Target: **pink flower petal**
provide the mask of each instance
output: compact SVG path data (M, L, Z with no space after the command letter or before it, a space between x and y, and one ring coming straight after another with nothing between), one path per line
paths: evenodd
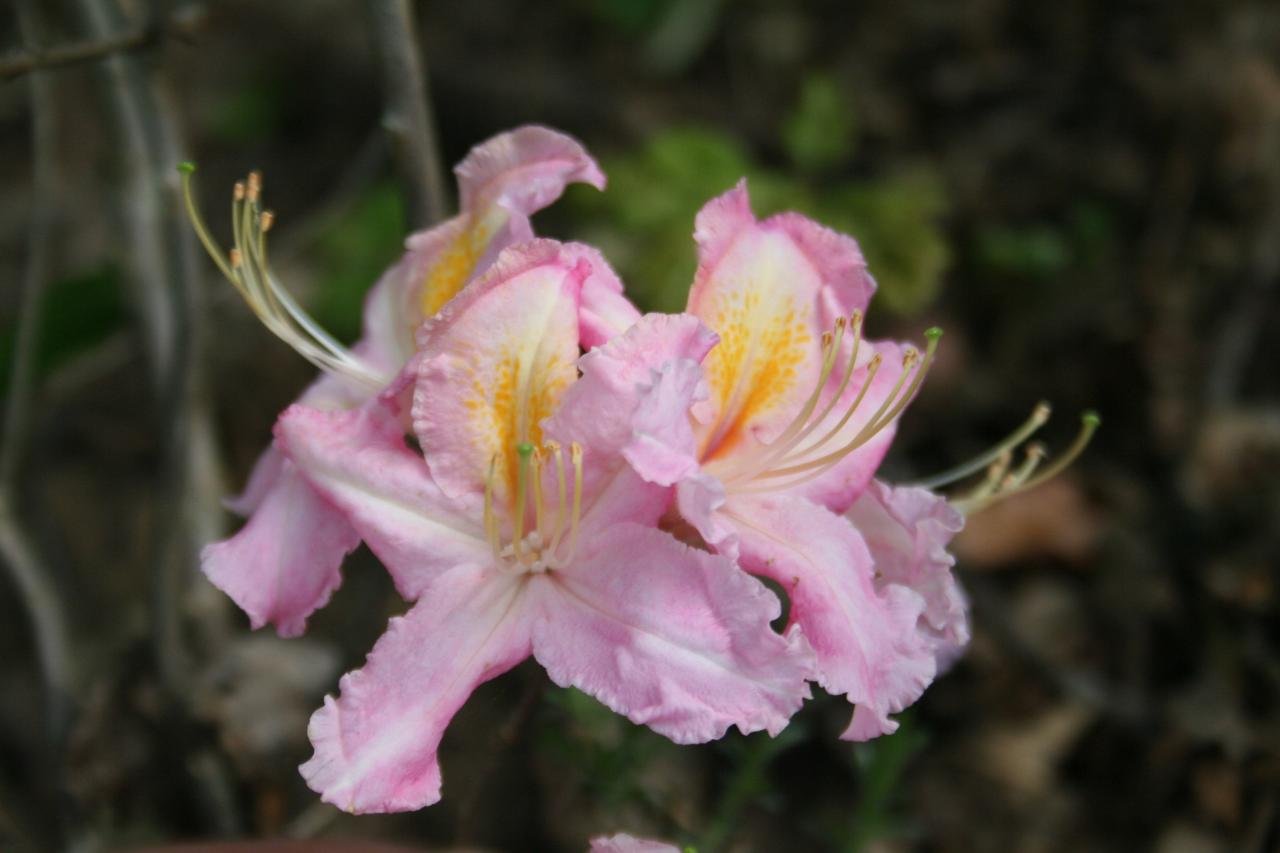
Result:
M846 514L866 541L875 562L878 589L897 584L913 590L924 598L925 607L920 620L920 631L937 645L939 657L952 660L969 641L968 609L965 597L952 571L955 559L946 549L948 543L963 527L964 517L941 496L919 487L894 487L875 480Z
M469 216L461 214L426 230L412 234L405 240L405 253L371 288L364 302L362 342L355 349L367 348L361 352L378 366L391 372L407 362L415 349L415 332L424 320L424 311L449 299L469 280L482 258L460 259L446 269L441 265L451 250L468 239ZM431 294L423 293L429 284L434 288ZM493 248L494 257L503 246Z
M436 752L448 722L478 685L510 669L529 655L529 627L522 604L520 579L495 569L452 572L436 579L406 616L393 618L361 669L343 676L337 701L330 696L312 718L308 731L316 752L300 769L309 786L327 802L354 813L408 811L439 801L442 778Z
M738 551L735 527L721 516L720 512L727 500L727 494L723 484L715 477L701 471L680 482L676 489L676 506L681 518L692 526L707 544L717 553L736 560Z
M495 471L494 505L504 510L512 504L517 474L517 445L522 442L541 444L541 422L553 412L561 396L577 377L579 300L582 283L591 270L585 261L568 257L554 241L534 241L506 250L485 275L466 289L421 335L423 361L414 395L413 420L433 477L444 491L458 500L483 496L491 465Z
M537 578L543 614L534 626L533 653L557 684L582 689L612 709L680 743L697 743L719 738L733 724L745 733L764 729L776 735L809 694L805 679L811 672L811 652L798 631L779 636L768 624L781 612L778 600L762 584L738 570L730 561L683 545L655 529L620 523L582 546L580 557L570 569Z
M244 490L240 495L230 498L224 499L223 504L227 509L243 517L249 516L266 498L280 476L284 459L273 443L258 456Z
M460 189L462 209L469 211L479 210L492 205L499 206L515 214L526 217L554 202L570 182L585 182L603 191L606 181L603 173L581 144L565 134L543 127L530 125L498 135L474 149L455 169Z
M584 282L579 317L582 346L587 349L597 347L625 331L640 319L640 312L623 293L623 284L600 252L593 247L578 243L567 243L563 248L569 257L586 259L591 268L591 273Z
M674 845L659 841L639 838L623 833L619 833L609 837L601 836L591 839L589 853L680 853L680 849Z
M201 553L201 568L207 578L245 611L254 630L272 622L281 636L296 636L304 633L307 616L326 603L341 581L340 568L343 558L359 544L359 537L338 511L317 496L292 465L273 450L265 454L251 482L251 492L260 489L252 516L240 531L229 539L206 546ZM269 485L264 485L261 478L274 473Z
M491 563L491 550L484 537L478 505L459 504L442 493L431 478L421 457L405 446L401 426L377 405L349 412L326 413L295 405L284 412L275 427L279 446L321 496L337 508L383 562L402 596L413 601L439 576L461 567Z
M767 442L786 426L815 388L820 369L822 333L832 329L837 318L864 306L874 288L855 242L791 213L758 222L751 212L745 182L706 205L696 219L695 238L699 248L699 265L689 297L688 310L702 319L722 340L705 361L711 394L700 433L700 450L704 461L731 453L736 445L753 436Z
M696 449L687 411L694 400L706 397L700 362L716 338L692 315L648 314L622 334L580 358L581 378L567 391L558 410L547 420L545 431L565 444L576 439L596 458L622 454L650 481L666 486L697 470ZM588 482L587 494L595 492L594 483Z
M892 585L880 592L875 587L872 555L854 527L845 519L803 499L773 496L731 497L722 514L737 527L742 568L777 580L792 599L791 620L800 625L818 655L819 683L831 693L845 694L856 707L854 719L843 738L861 740L894 731L898 725L888 717L913 703L932 680L936 670L932 648L915 629L925 603L919 594L903 586Z
M561 133L543 127L527 126L496 136L474 148L455 169L460 188L461 212L457 217L408 239L401 295L395 306L401 311L400 323L413 329L440 310L474 278L484 273L504 249L535 236L528 218L557 199L569 183L584 182L603 189L605 178L594 161L577 141Z
M838 432L817 451L806 458L837 450L852 441L887 401L903 372L903 348L892 341L863 341L859 347L858 363L855 374L829 415L815 428L809 441L800 443L802 447L824 436L837 425L862 390L868 363L874 354L880 355L882 360L869 388L851 417ZM819 476L788 490L789 494L809 499L839 514L843 513L868 486L895 437L897 425L896 418L863 444L842 458ZM834 373L828 383L828 394L835 394L840 378ZM823 396L822 407L828 404L830 396Z

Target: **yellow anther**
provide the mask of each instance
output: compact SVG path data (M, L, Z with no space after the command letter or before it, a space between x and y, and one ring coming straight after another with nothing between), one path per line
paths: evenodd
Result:
M264 233L270 230L274 222L274 212L267 210L269 211L263 211L259 216L259 227Z
M229 258L230 264L233 269L238 269L241 267L243 260L240 250L237 248L232 248L229 253Z
M239 202L244 200L246 193L246 188L243 181L237 181L233 186L233 201Z
M257 202L261 191L262 185L261 173L255 170L250 172L247 179L247 197L250 202Z

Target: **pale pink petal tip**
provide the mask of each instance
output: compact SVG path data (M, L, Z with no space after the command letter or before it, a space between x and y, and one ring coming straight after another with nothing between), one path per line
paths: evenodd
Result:
M955 559L947 550L948 543L963 527L964 517L941 496L919 487L895 487L874 480L849 511L848 516L866 540L876 565L877 582L881 588L897 585L911 589L923 597L926 606L920 620L920 632L936 644L940 663L950 663L969 641L968 607L964 594L953 572Z
M299 768L307 783L325 801L352 813L382 813L414 810L437 802L441 795L441 772L436 751L449 721L478 685L502 673L529 656L528 629L515 595L515 585L481 572L458 570L436 580L429 594L404 616L393 618L360 670L347 673L340 682L340 698L327 697L323 707L313 715L308 732L316 753Z
M269 488L264 489L250 519L236 535L205 547L201 554L201 568L206 577L245 611L254 630L271 622L284 637L302 635L309 615L326 604L341 582L340 566L345 556L359 544L361 538L339 512L316 494L291 463L284 460Z
M473 149L455 169L461 192L461 205L464 211L473 211L489 204L498 204L517 214L528 216L554 201L570 182L583 182L603 190L606 180L600 168L579 142L566 134L539 126L525 126L499 135Z
M746 179L742 178L732 189L706 203L696 216L694 238L699 248L700 270L713 268L743 230L757 224L751 208Z
M610 836L601 836L591 839L589 853L680 853L680 848L668 843L660 841L635 837L625 833L621 833Z
M828 228L798 213L788 212L771 217L761 224L766 228L775 228L785 231L807 256L825 283L832 287L838 302L846 313L856 309L865 310L876 288L875 282L867 270L866 262L856 241L851 237Z
M856 241L851 237L828 228L798 213L788 212L772 216L758 223L751 207L745 177L732 189L708 202L696 216L694 237L699 249L699 278L709 275L747 229L758 228L762 232L784 232L808 259L825 285L831 288L837 308L843 313L866 308L876 288L874 280L868 272L865 259Z

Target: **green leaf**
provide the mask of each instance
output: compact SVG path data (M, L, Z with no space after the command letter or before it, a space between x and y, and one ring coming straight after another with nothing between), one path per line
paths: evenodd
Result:
M804 81L795 110L783 123L782 138L787 154L795 165L806 172L828 171L849 161L854 152L856 124L851 100L843 93L834 79L824 74L812 74Z

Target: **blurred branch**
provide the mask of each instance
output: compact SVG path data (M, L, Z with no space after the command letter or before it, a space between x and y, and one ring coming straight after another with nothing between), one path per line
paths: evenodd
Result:
M37 51L25 51L0 58L0 79L7 80L36 70L49 69L95 60L115 53L137 50L155 43L160 33L159 29L149 26L98 40L87 40Z
M141 26L98 38L92 38L47 48L29 47L0 58L0 81L12 79L37 70L46 70L98 60L114 54L134 52L156 45L165 37L171 35L185 37L193 30L198 20L192 9L186 9L182 15L166 20L152 20Z
M31 75L33 185L27 266L18 318L3 439L0 448L0 552L31 620L40 670L46 689L45 715L49 755L45 763L51 777L58 781L63 767L63 753L75 683L74 664L65 609L48 566L43 565L35 547L26 534L13 508L20 500L18 484L20 467L29 450L34 389L35 356L39 342L44 293L52 250L53 202L56 191L56 127L52 109L57 99L47 74L38 73ZM18 18L24 41L32 50L40 39L34 0L18 4Z
M427 97L427 74L417 36L413 13L408 0L373 0L370 7L381 60L381 68L386 101L383 123L391 141L395 163L405 184L410 222L414 229L442 221L446 210L444 177L434 121Z
M151 370L162 456L150 557L152 582L151 597L152 646L162 683L182 712L174 741L187 742L186 719L190 712L192 668L183 627L188 579L196 574L197 555L194 528L209 529L202 472L217 471L213 448L207 410L202 400L199 366L199 269L194 237L183 213L176 164L186 159L172 105L156 78L149 76L135 57L117 54L102 61L102 76L127 176L125 215L128 250ZM221 833L240 825L238 809L226 792L225 767L216 760L198 763L199 774L189 768L211 813L211 825ZM80 15L93 38L104 38L128 25L116 0L76 0ZM161 0L150 4L153 19L159 19L170 4Z

